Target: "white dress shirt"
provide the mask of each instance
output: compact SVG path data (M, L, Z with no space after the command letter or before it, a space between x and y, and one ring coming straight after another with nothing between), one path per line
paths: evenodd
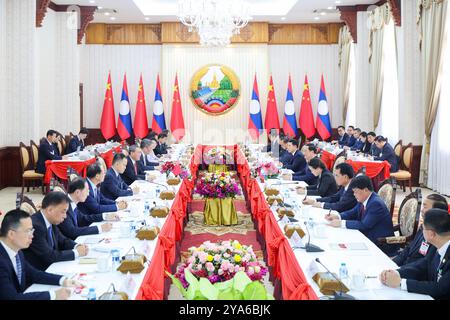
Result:
M442 261L450 245L450 240L449 240L440 248L437 251L440 256L440 263L442 263ZM407 291L407 279L401 279L401 287L400 285L401 290ZM397 273L399 272L397 271L396 271Z
M69 194L67 195L71 201L70 204L71 207L73 212L75 212L75 209L77 209L77 205L73 200ZM98 232L99 234L102 233L101 226L97 226ZM78 222L76 222L76 226L78 226ZM80 213L80 210L77 211Z
M350 181L344 188L344 193L348 190L350 183ZM321 204L321 208L323 208L325 203L326 202L322 202ZM320 180L320 175L319 178Z
M17 272L16 255L19 253L12 249L2 241L0 241L0 244L3 246L9 257L13 266L14 270L17 276ZM56 299L56 295L54 290L49 290L50 298L50 300L54 300ZM61 286L63 286L64 282L66 279L66 277L62 276L59 282L60 287ZM25 272L25 268L22 268L22 272Z
M47 219L43 213L41 212L42 215L44 219L46 226L46 232L51 225L52 227L52 225ZM74 257L75 259L79 257L79 254L77 250L76 251L76 247L79 245L77 243L72 251L74 252ZM54 239L53 237L53 241L56 241L55 237Z
M364 201L362 205L363 205L364 209L364 211L367 206L367 204L373 192L371 192L367 199ZM341 228L346 229L346 220L342 220L341 223ZM348 186L347 187L348 189ZM340 214L339 215L340 217Z

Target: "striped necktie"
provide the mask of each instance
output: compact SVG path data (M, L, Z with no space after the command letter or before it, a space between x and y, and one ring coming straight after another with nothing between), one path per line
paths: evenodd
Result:
M78 209L76 206L73 211L74 215L74 221L76 226L78 226Z
M48 227L48 239L49 243L52 248L55 248L54 243L53 235L52 230L52 226Z
M21 284L22 278L22 265L20 260L19 253L17 253L15 258L16 260L16 265L17 273L16 273L18 280L19 284Z

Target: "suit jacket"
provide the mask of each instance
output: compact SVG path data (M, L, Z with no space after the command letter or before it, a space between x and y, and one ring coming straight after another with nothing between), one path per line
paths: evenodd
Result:
M346 146L348 142L349 136L347 133L344 133L344 135L338 139L338 144L341 146Z
M363 204L359 202L353 209L340 213L342 220L346 220L346 229L356 229L363 233L369 239L377 245L377 238L394 236L394 233L392 219L389 211L382 199L377 194L373 192L370 196L363 214L362 210ZM380 246L380 248L388 254L391 254L399 248L393 244L388 246Z
M166 154L168 153L167 150L167 146L165 144L161 144L158 140L157 142L157 145L155 149L154 150L155 155L159 156L160 155Z
M447 250L444 256L443 263L439 263L440 256L437 250L433 247L432 251L425 257L413 263L408 264L398 269L401 278L406 279L407 287L408 292L431 295L435 299L450 299L450 246ZM441 272L441 277L439 281L437 281L439 268ZM438 269L436 265L440 264ZM429 250L432 248L431 245Z
M54 145L50 143L45 139L44 139L40 145L38 151L38 159L37 163L36 172L43 174L45 174L46 168L44 163L48 160L61 160L62 158L59 154L58 150Z
M364 154L371 154L372 144L370 144L366 139L366 141L367 142L363 143L363 146L361 150Z
M11 261L4 247L0 243L0 300L49 300L50 296L49 292L41 292L23 293L27 288L33 284L59 285L59 282L62 276L45 272L38 270L28 263L21 251L18 252L22 268L22 275L20 285Z
M88 226L94 222L99 222L103 221L103 217L102 213L107 212L117 212L117 207L115 201L107 198L102 194L98 187L94 196L94 191L90 183L88 181L89 190L89 194L84 203L77 203L77 208L83 213L82 220L78 219L79 226Z
M357 140L353 135L351 137L350 135L347 141L346 146L351 147L353 147L355 144Z
M384 161L384 160L388 161L391 166L390 171L391 172L397 172L398 170L398 159L392 147L389 143L386 143L380 152L380 154L373 159L378 160Z
M74 260L75 256L73 250L76 244L74 241L64 236L56 226L52 225L53 239L56 248L51 247L49 243L47 228L43 217L43 213L39 211L32 216L32 220L34 229L34 237L32 243L29 248L23 250L25 256L28 262L36 268L43 271L49 267L52 263L62 261L69 261Z
M307 194L312 196L316 196L318 195L322 197L325 197L330 196L336 193L337 191L337 187L335 179L333 175L330 171L326 170L324 171L323 171L316 185L309 185L307 188Z
M423 228L420 228L417 232L415 237L408 246L407 246L392 260L399 266L401 266L415 262L424 257L419 251L422 244L425 240L423 233ZM429 253L432 246L430 244L427 254Z
M381 152L380 149L377 148L375 144L376 143L373 143L371 144L370 155L375 156L373 157L379 156L380 152Z
M78 136L74 136L69 142L69 143L66 148L66 154L72 153L77 151L78 147L80 147L80 151L82 151L84 148L84 142L81 140L80 140Z
M362 151L363 147L364 147L365 143L364 143L360 140L358 139L351 148L351 150L356 151Z
M156 162L152 162L148 161L146 155L142 153L140 160L139 159L140 165L143 171L150 170L154 170L154 167L158 166L160 164Z
M300 174L304 173L307 166L306 160L303 154L300 150L297 150L293 156L292 157L290 162L284 166L287 169L293 170L295 174Z
M71 205L69 205L69 209L67 211L67 216L65 220L57 226L63 235L73 240L80 236L87 235L98 234L99 232L97 226L91 226L93 227L85 226L79 226L78 221L84 220L84 214L79 210L77 210L77 218L76 220L75 215Z
M323 202L324 204L323 209L329 209L334 210L339 212L343 212L349 210L353 208L357 205L357 201L355 197L353 192L351 183L345 192L345 188L341 186L338 192L333 195L328 197L323 197L316 200L319 202Z
M115 200L119 197L129 196L133 195L133 191L131 189L122 179L120 173L117 177L113 168L109 168L107 172L104 180L101 187L102 192L105 197L112 200Z
M294 174L293 177L293 181L303 181L309 185L316 185L318 182L318 177L314 176L310 170L308 166L306 166L305 172L304 172L300 174Z
M293 155L287 151L285 150L282 151L284 152L280 152L279 160L283 165L284 166L290 163L293 157Z
M137 174L136 174L134 165L130 156L128 156L127 159L127 165L125 170L121 175L121 176L123 180L126 184L131 185L134 181L139 180L145 180L145 173L143 169L142 164L140 161L136 161L137 170Z

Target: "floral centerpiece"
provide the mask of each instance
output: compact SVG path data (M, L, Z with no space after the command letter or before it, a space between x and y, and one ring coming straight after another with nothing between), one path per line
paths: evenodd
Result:
M259 163L253 171L253 176L256 177L262 177L265 179L275 179L279 177L280 171L278 167L276 166L274 162L270 161L268 162Z
M205 153L204 154L204 159L206 164L229 164L233 163L233 156L232 151L225 149L227 148L221 147L214 147L210 149Z
M235 179L233 179L229 173L221 172L223 173L206 173L203 177L199 178L196 185L195 192L206 198L217 198L221 199L228 198L233 198L237 195L241 195L241 191L238 184Z
M179 162L178 162L169 161L162 164L160 170L161 173L166 174L167 178L171 174L176 177L178 176L182 179L188 178L189 177L189 173L185 167Z
M185 276L185 268L197 278L207 278L212 284L220 282L224 282L231 279L240 271L244 272L249 277L251 281L261 281L268 271L264 264L258 261L254 252L251 246L242 245L237 241L228 240L217 243L212 243L208 240L198 247L193 247L189 249L191 255L185 263L178 267L175 277L180 281L184 288L188 288L189 284Z

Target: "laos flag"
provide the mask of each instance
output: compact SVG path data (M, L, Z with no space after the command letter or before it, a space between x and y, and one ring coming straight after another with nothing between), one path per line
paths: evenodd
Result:
M317 112L316 123L316 127L319 134L324 141L330 137L332 132L327 101L323 75L322 74L321 83L321 87L319 97L319 102Z
M296 136L297 134L297 126L295 112L295 108L293 98L291 80L290 74L289 76L287 94L285 105L283 124L283 129L285 134L291 138Z
M159 74L158 73L155 95L153 113L152 127L152 131L153 131L159 134L163 131L161 130L166 130L166 125L163 106L160 84Z
M125 140L131 137L132 129L132 124L130 106L128 91L127 86L126 73L124 76L123 87L120 105L119 115L117 129L119 135L122 140Z
M257 81L256 75L255 73L254 83L253 85L252 96L250 104L250 112L248 126L248 130L253 140L257 140L263 131L262 117L259 96Z

